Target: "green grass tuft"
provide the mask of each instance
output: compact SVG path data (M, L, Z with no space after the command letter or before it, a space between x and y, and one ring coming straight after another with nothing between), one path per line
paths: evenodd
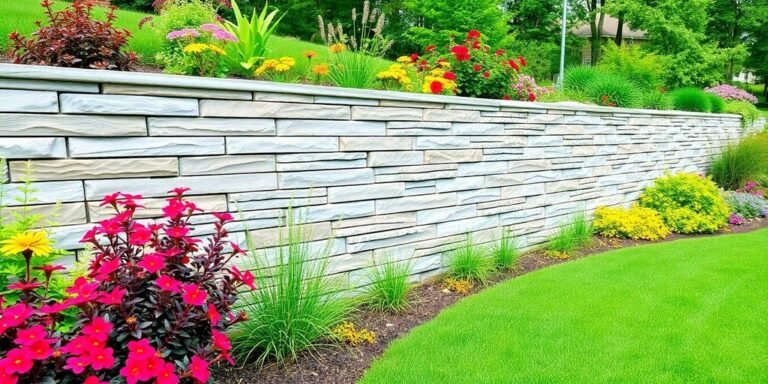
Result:
M587 245L591 242L594 231L591 223L587 218L585 213L582 212L575 215L552 236L548 240L545 246L546 250L551 253L561 255L567 255L581 247Z
M587 66L575 66L566 69L565 74L563 79L564 89L573 92L583 92L597 77L601 75L601 71L595 67Z
M365 289L365 301L366 305L375 310L393 312L400 312L409 306L408 295L412 285L408 281L412 271L412 262L408 261L398 261L386 260L383 264L377 265L370 270L367 275L369 284Z
M712 112L712 103L709 94L698 88L688 87L690 88L683 88L673 91L670 95L673 105L676 110L695 112Z
M619 74L599 74L585 87L584 92L594 104L606 106L613 106L621 108L636 108L642 106L642 95L636 84L626 77Z
M452 251L448 256L448 274L455 279L462 279L480 282L483 283L489 279L494 270L494 262L488 253L486 247L475 244L470 234L467 234L465 240L460 247Z
M495 245L492 251L494 262L496 266L499 270L510 270L515 268L519 260L520 252L518 242L510 230L504 229L500 240Z
M710 174L713 180L719 186L727 190L735 190L743 187L747 182L758 180L764 177L768 176L768 134L761 134L748 137L737 144L732 144L725 148L714 160L710 168Z
M725 100L720 97L716 95L711 93L707 93L710 100L711 108L711 112L714 113L721 113L725 112L726 108L726 104Z

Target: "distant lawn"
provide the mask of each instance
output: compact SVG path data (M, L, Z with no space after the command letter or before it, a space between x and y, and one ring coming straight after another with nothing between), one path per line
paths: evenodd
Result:
M768 374L768 229L751 233L681 241L623 249L544 269L506 282L464 300L396 342L373 365L359 384L420 384L581 383L767 383Z
M43 9L37 0L0 0L0 51L6 51L9 47L8 33L17 31L27 36L36 30L35 21L44 19ZM132 32L133 36L129 43L130 49L136 52L144 63L153 63L155 54L159 51L163 38L152 30L150 23L145 24L140 30L138 26L139 21L149 15L141 12L118 10L116 23L118 27L127 29ZM291 56L297 59L297 71L304 72L309 70L307 60L302 56L304 51L311 50L317 53L317 57L313 58L313 63L327 62L329 58L329 52L325 46L302 41L294 38L280 37L274 37L269 44L269 53L271 57ZM65 7L67 3L59 0L55 7L60 9ZM96 13L102 17L105 13L104 8L97 8ZM383 67L391 63L381 59L380 63Z

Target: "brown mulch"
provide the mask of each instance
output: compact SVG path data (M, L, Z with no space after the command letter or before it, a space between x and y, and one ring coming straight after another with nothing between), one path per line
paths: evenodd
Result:
M411 293L413 300L411 306L402 313L394 314L360 310L353 319L356 326L373 331L376 335L376 343L352 347L325 348L312 354L303 354L296 361L285 366L270 364L260 369L251 365L224 368L217 371L214 378L216 383L227 384L354 384L377 357L381 355L392 341L405 335L413 328L434 318L444 309L466 296L444 290L437 279L414 288ZM484 286L475 286L470 294L476 293L490 286L542 268L614 249L650 244L652 242L598 238L592 245L563 260L551 258L541 251L531 251L522 256L517 270L497 275L494 279ZM768 227L768 219L756 219L742 226L732 226L723 232L711 235L671 235L663 242L684 239L717 236L728 234L748 232Z

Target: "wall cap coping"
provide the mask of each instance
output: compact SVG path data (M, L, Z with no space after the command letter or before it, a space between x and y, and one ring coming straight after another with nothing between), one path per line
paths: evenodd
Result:
M626 115L631 114L677 117L697 117L731 119L740 119L740 115L703 113L693 112L633 109L606 107L569 102L565 103L546 103L485 99L376 90L367 90L300 84L291 84L241 79L225 79L137 72L127 72L14 64L0 64L0 82L3 78L18 79L114 84L195 89L223 90L291 94L328 97L339 97L396 101L449 104L454 105L503 108L510 108L533 111L556 111L589 112Z

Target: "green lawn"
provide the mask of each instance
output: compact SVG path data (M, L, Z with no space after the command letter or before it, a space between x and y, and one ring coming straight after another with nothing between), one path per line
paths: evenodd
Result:
M392 345L362 379L361 384L500 383L768 383L768 229L748 234L680 241L618 250L549 268L508 281L462 301Z
M0 51L8 50L9 42L7 37L10 32L17 31L27 36L37 29L34 21L44 19L44 13L37 0L0 0ZM162 38L151 27L151 23L145 24L140 30L138 26L139 21L149 15L144 13L130 11L118 10L117 15L116 26L130 30L134 36L129 43L129 48L137 53L144 63L153 63L155 54L159 51ZM269 43L269 55L272 57L291 56L297 59L296 69L300 74L309 70L307 60L302 56L304 51L311 50L318 54L313 63L327 62L329 58L329 52L325 46L302 41L294 38L275 36ZM102 18L106 10L97 7L96 13ZM57 9L62 8L68 3L61 1L55 3ZM380 65L385 66L392 63L380 59Z

